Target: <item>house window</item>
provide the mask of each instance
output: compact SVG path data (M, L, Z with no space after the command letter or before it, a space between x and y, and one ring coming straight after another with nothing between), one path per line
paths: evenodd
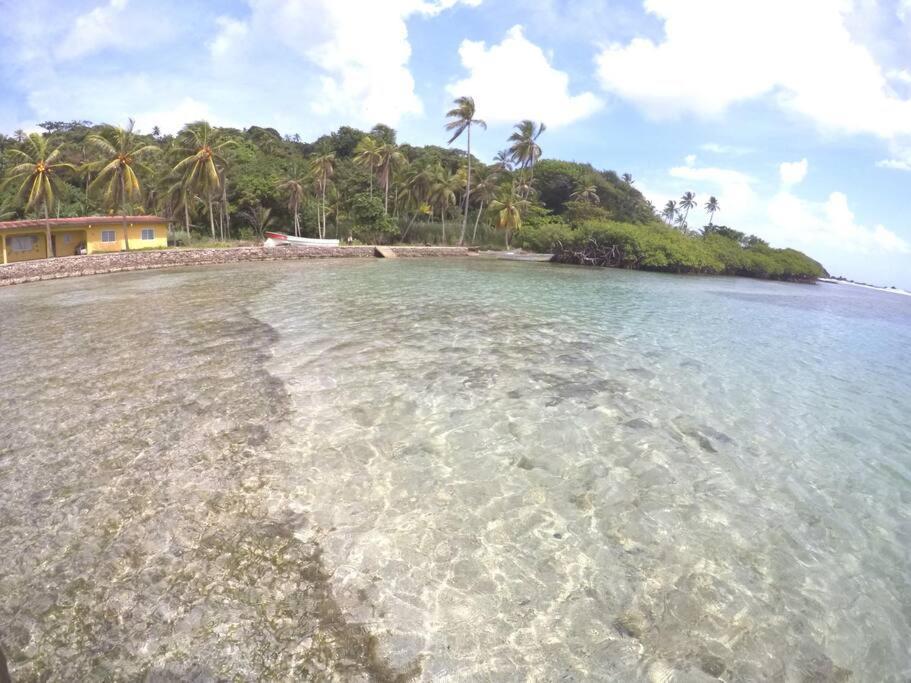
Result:
M72 240L72 235L70 234L65 234L63 237L63 243L66 244L70 244Z
M34 236L20 236L8 238L8 246L12 252L29 252L33 251L37 248L38 238Z
M141 239L145 241L151 240L155 240L155 234L154 229L142 229L141 234Z
M116 241L115 236L115 230L103 230L101 234L101 239L102 243L111 243Z

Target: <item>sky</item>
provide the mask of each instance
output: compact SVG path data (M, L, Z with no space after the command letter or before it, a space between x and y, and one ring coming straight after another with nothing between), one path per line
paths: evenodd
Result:
M473 153L488 162L504 146L513 124L523 118L544 122L548 129L539 140L545 156L584 162L634 176L636 186L657 206L693 190L701 206L713 194L722 206L714 221L763 237L774 246L799 248L823 263L831 273L877 284L911 288L911 0L223 0L0 0L0 129L10 135L15 129L34 130L41 121L78 119L119 124L133 116L141 130L176 131L183 123L204 118L219 126L267 126L311 140L344 124L368 128L380 122L397 128L400 142L446 145L443 117L455 96L471 95L490 128L473 134ZM701 210L690 215L691 227L709 222Z

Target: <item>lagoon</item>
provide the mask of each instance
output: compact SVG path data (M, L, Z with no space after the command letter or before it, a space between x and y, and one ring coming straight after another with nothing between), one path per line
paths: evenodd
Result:
M852 288L462 259L458 260L241 264L39 283L0 290L0 639L16 679L298 677L386 680L905 680L911 667L911 363L911 299Z

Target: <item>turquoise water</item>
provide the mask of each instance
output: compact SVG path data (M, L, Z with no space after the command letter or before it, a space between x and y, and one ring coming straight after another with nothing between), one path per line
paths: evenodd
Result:
M350 680L746 680L906 681L911 673L911 367L911 298L833 285L810 286L490 261L388 261L258 264L89 278L0 289L0 486L0 641L20 678L317 677Z

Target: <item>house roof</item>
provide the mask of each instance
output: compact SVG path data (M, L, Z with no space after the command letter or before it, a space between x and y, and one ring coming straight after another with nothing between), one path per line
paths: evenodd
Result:
M84 226L88 225L121 224L123 220L121 216L111 215L103 216L72 217L64 218L52 218L47 221L52 228L62 226ZM0 221L0 230L14 230L33 228L45 229L45 219L27 219L29 220ZM127 222L134 224L160 224L169 222L166 218L152 215L138 215L134 216L127 216Z

